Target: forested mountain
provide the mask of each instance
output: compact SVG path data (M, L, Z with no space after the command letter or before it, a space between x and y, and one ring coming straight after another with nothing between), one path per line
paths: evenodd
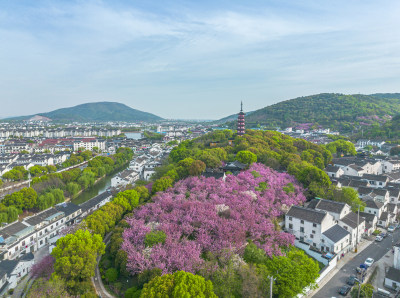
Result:
M381 125L375 123L367 127L363 128L362 132L358 132L354 137L355 139L362 138L380 139L385 140L389 140L398 142L400 139L400 114L397 115L391 120Z
M94 121L150 121L161 120L162 118L153 114L133 109L123 104L115 102L97 102L95 103L86 103L72 107L59 109L45 113L40 113L37 115L49 118L54 121L77 121L81 122ZM31 118L31 116L13 118L10 120L22 120Z
M304 126L305 124L316 127L321 126L328 128L337 129L341 131L352 131L364 126L369 126L375 123L384 123L389 120L394 116L400 113L400 94L380 94L364 95L358 94L352 95L348 95L333 93L324 93L315 95L297 98L285 101L257 110L246 116L246 123L248 127L252 127L258 124L273 128L279 127L283 128L288 127Z

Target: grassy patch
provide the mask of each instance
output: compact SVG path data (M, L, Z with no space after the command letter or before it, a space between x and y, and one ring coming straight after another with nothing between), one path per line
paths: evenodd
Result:
M380 234L381 232L381 231L377 229L378 230L375 230L372 234L376 236Z

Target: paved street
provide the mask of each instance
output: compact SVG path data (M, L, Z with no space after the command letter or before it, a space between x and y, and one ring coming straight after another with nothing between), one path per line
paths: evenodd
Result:
M382 242L374 242L362 251L345 265L331 278L329 282L318 291L313 297L325 297L323 298L332 297L339 297L338 291L341 286L345 284L347 279L351 274L355 274L355 268L364 263L365 260L369 257L373 258L376 262L385 255L388 251L392 249L392 239L396 244L400 239L400 231L398 228L393 234L389 234Z

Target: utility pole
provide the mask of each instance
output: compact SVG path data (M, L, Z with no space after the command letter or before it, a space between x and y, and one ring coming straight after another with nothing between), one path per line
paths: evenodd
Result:
M269 276L270 280L270 298L274 297L273 296L273 282L274 282L276 278L272 277L274 276Z
M357 218L356 236L356 240L355 253L357 253L358 238L359 234L358 235L359 231L358 233L359 227L359 219L360 205L358 205Z

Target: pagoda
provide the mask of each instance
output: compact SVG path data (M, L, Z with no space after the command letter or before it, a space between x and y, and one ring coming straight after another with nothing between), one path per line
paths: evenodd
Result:
M245 113L243 111L243 104L241 101L241 109L239 114L238 115L237 132L238 136L243 136L245 133Z

